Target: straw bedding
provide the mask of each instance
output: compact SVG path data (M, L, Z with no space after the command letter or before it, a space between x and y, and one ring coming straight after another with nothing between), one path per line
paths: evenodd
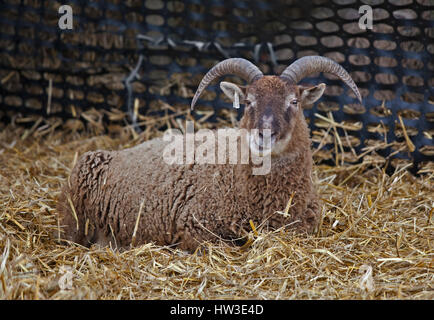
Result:
M105 129L97 112L80 115L89 128L83 132L80 120L72 120L62 125L57 121L38 118L26 119L34 125L27 128L13 124L4 127L0 133L0 299L297 299L434 299L434 227L433 222L434 200L434 164L427 162L416 177L407 171L407 165L398 163L394 172L390 174L385 173L385 160L375 155L375 145L366 150L361 164L349 164L337 156L338 166L316 165L315 176L323 203L323 219L318 233L309 237L286 231L265 232L253 224L249 242L243 247L229 247L224 244L205 244L206 250L190 254L175 249L149 244L123 252L95 246L88 249L75 244L65 245L59 241L61 234L55 208L61 185L65 180L78 156L88 150L126 148L161 134L161 126L180 127L183 123L178 116L190 117L186 108L177 109L164 105L169 110L164 117L138 116L139 120L148 126L140 135L122 124L123 115L118 112L104 111L106 117L119 122ZM332 119L323 117L324 129L317 137L319 141L346 141L333 136L337 125ZM205 121L213 112L202 111L203 120L196 121L197 128L216 125ZM229 124L234 121L234 113L224 112L218 124ZM318 149L315 155L317 162L324 151ZM338 155L341 150L338 143L335 149Z

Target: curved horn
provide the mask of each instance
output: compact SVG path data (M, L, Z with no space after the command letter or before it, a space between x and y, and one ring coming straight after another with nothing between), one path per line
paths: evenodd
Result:
M200 96L203 91L213 80L224 75L233 74L239 76L250 83L258 79L264 75L254 64L247 60L242 58L230 58L220 62L211 69L206 74L201 81L191 103L191 109L193 110L197 100Z
M320 56L306 56L297 60L290 65L284 70L280 76L281 77L286 79L292 83L296 84L304 78L311 74L319 72L327 72L339 77L343 81L350 87L355 94L361 104L362 102L362 98L357 86L354 82L351 77L344 68L334 61L328 58Z

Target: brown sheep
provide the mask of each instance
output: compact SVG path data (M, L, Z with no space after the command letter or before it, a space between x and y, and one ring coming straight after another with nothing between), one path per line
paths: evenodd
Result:
M219 63L204 76L192 101L192 109L199 96L211 81L226 74L235 74L250 82L246 88L222 81L220 87L234 102L236 108L240 102L245 103L245 110L238 129L241 144L260 154L271 153L271 167L269 173L260 175L251 174L255 166L250 157L247 163L225 164L168 164L162 158L169 144L163 137L147 141L135 147L119 151L101 151L87 152L79 159L62 191L57 205L62 223L65 227L65 238L87 246L94 243L124 248L149 242L161 245L175 245L180 249L192 251L205 241L231 241L238 243L251 228L250 220L254 225L272 229L287 226L309 234L316 229L320 220L320 205L311 179L312 167L311 144L308 127L303 115L302 105L311 104L321 97L325 88L324 84L308 87L296 85L302 78L317 72L327 72L337 75L350 86L361 102L360 92L346 71L331 59L314 56L299 59L288 67L280 76L264 76L258 68L246 60L238 58L227 59ZM245 135L252 129L264 130L255 136ZM290 199L292 205L286 215L284 211ZM266 130L270 133L267 146L267 136L260 134Z

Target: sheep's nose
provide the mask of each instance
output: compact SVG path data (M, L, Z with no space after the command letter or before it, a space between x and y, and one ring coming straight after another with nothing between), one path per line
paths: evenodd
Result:
M276 137L277 133L276 131L271 131L271 138L275 138ZM263 133L261 132L259 132L259 137L262 141L263 137Z

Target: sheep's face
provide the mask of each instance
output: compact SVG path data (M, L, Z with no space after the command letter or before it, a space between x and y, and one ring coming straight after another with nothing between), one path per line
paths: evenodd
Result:
M274 155L278 155L287 150L289 144L297 121L305 121L302 111L303 105L308 105L313 103L320 98L323 93L325 88L325 84L309 87L288 84L287 82L276 76L264 76L249 86L245 87L240 87L234 84L226 82L221 82L220 86L224 92L234 103L234 107L237 107L237 100L245 104L245 109L243 118L241 121L241 127L250 130L255 129L259 129L258 134L251 134L249 138L249 145L252 152L257 152L266 153L270 152ZM271 134L271 137L264 136L263 132Z

